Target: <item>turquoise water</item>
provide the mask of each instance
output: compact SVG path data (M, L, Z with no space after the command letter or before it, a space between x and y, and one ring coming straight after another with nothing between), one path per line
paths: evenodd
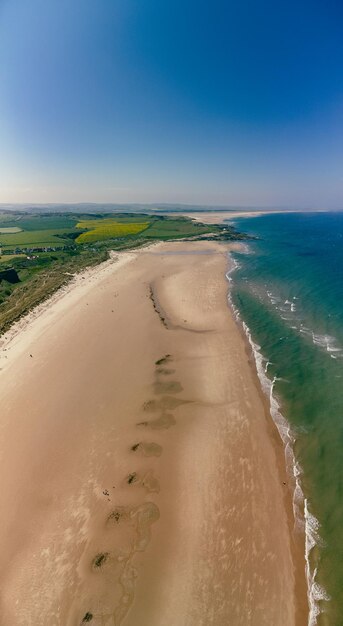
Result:
M259 352L264 356L263 367L269 379L274 382L272 391L280 406L280 410L290 424L295 441L293 446L296 461L301 468L300 482L307 506L307 547L310 569L311 611L310 624L342 626L343 622L343 213L301 214L278 214L234 220L237 229L259 236L259 240L247 244L247 254L235 253L238 268L232 275L233 285L232 300L250 331L252 339L259 347Z

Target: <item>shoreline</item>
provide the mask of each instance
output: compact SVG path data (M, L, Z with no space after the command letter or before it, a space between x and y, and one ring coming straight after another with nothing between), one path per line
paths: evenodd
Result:
M291 211L273 210L269 211L263 210L257 210L255 211L216 211L187 213L183 213L184 216L193 219L197 222L207 224L221 224L225 220L240 218L249 218L258 217L263 215L283 213L285 212L289 213L293 213L297 211Z
M305 214L310 211L305 210L287 209L260 210L235 210L227 211L223 210L219 211L218 210L198 212L185 212L181 214L187 217L193 219L197 222L202 222L205 224L221 224L225 220L234 220L237 218L252 218L266 215L281 214ZM318 209L310 212L322 213L331 212L328 210L322 209Z
M217 327L224 330L217 330L216 333L219 333L220 336L222 333L226 333L223 336L228 337L225 321L227 315L227 325L230 326L231 342L235 336L235 332L229 320L231 316L237 335L241 338L238 340L236 336L234 346L234 353L238 355L240 354L241 348L239 347L241 341L243 341L245 353L248 355L249 364L247 364L254 379L254 384L256 391L265 407L263 408L264 418L258 417L262 425L262 419L266 420L266 433L270 440L268 443L266 439L264 445L268 449L273 449L270 446L274 448L274 453L268 452L272 456L268 457L268 462L271 468L273 464L272 455L275 453L276 467L277 474L281 474L283 476L285 472L285 468L282 470L282 464L284 465L284 451L282 452L282 462L280 454L281 440L278 435L278 438L276 438L276 432L273 433L273 430L276 431L275 424L270 414L270 409L266 412L266 398L263 392L259 379L257 378L256 372L254 373L254 366L249 357L247 338L243 336L226 302L227 313L218 310L217 312L216 307L213 308L212 304L209 310L206 307L201 316L199 317L199 311L194 307L194 304L186 299L190 297L187 293L187 284L190 293L192 294L194 291L194 297L196 297L197 306L199 307L201 301L197 298L199 297L194 290L193 282L196 275L201 280L201 276L198 275L197 267L192 257L190 258L191 273L187 274L178 256L181 247L192 249L192 254L199 254L204 248L210 248L215 256L216 253L221 257L225 256L226 265L228 260L226 250L231 249L232 246L226 244L213 244L208 242L197 242L198 243L178 242L179 243L155 244L154 246L156 254L160 254L158 249L162 249L163 264L166 267L166 275L156 273L155 263L151 258L155 253L151 251L151 249L146 248L140 251L133 251L128 253L118 253L119 258L123 259L124 255L128 258L126 260L129 262L126 264L126 271L134 277L142 274L142 265L146 264L147 270L144 270L147 273L144 275L153 277L150 280L150 289L153 284L154 301L157 306L147 309L146 321L148 324L151 345L147 346L138 334L135 339L137 341L137 347L135 347L135 353L140 354L139 344L146 347L143 348L148 351L150 354L157 350L154 348L154 341L158 341L161 346L164 344L167 346L169 339L168 334L172 334L176 343L178 356L173 357L173 367L179 372L181 383L177 383L186 389L188 389L188 393L198 394L199 391L197 388L198 379L204 376L205 371L208 379L206 385L208 386L209 384L208 380L212 380L211 384L212 386L205 390L208 395L208 398L217 397L213 394L219 394L218 398L222 397L223 389L219 385L218 381L211 379L210 371L208 371L208 364L200 358L199 345L205 346L213 344L212 352L212 359L219 360L218 363L220 362L224 368L224 363L217 353L218 350L217 340L215 340L215 335L209 334L209 329L204 325L203 319L208 319L208 324L219 324L219 326ZM165 432L168 432L168 437L173 448L174 455L176 454L182 466L187 468L187 471L191 477L195 471L192 467L192 462L190 466L188 458L185 457L185 453L183 452L181 458L179 458L180 451L188 449L188 452L192 451L192 456L197 456L198 453L202 459L203 457L206 459L209 477L203 476L202 478L204 485L201 485L201 489L204 489L204 495L210 485L210 482L206 488L206 481L210 480L210 478L216 482L213 483L217 491L218 502L223 503L228 496L226 491L222 491L222 486L218 483L217 471L213 474L213 469L219 461L217 461L214 452L219 450L218 446L221 446L223 444L216 437L213 439L214 436L211 429L209 432L206 415L208 411L212 412L214 417L216 414L218 416L216 419L221 429L226 429L230 426L227 422L227 417L222 413L222 409L215 409L215 405L203 404L203 402L199 404L199 400L196 401L197 412L200 416L200 433L198 428L195 431L195 415L192 413L192 405L186 405L189 400L181 401L180 408L175 407L174 412L176 417L170 417L170 409L167 410L167 422L160 422L164 424L164 426L159 426L156 431L154 428L153 433L156 439L161 440L155 444L161 447L162 436ZM161 484L161 495L159 499L157 495L149 497L157 503L158 500L162 500L162 507L160 505L159 520L158 517L155 520L154 515L155 509L153 507L149 509L150 513L154 519L153 521L152 536L156 532L156 535L158 536L157 544L161 554L167 554L170 553L170 549L168 549L162 532L158 530L159 525L167 525L166 528L168 527L168 523L166 522L166 516L164 514L168 510L171 517L175 517L175 510L172 514L171 504L183 491L186 491L186 495L192 499L195 510L197 508L200 515L204 514L201 501L196 498L190 485L180 487L180 476L178 472L175 473L175 476L171 482L169 477L169 499L166 497L165 489L162 489L163 483L168 484L167 476L173 466L175 472L175 459L171 453L166 452L163 445L163 457L167 456L168 457L166 461L162 460L159 467L159 471L162 480L160 480ZM69 295L69 305L80 306L80 304L97 308L98 313L97 314L99 316L100 313L94 296L94 291L97 290L98 291L98 298L108 299L103 287L100 285L105 284L106 279L109 284L115 283L115 274L117 275L116 283L120 282L120 275L124 273L119 271L124 267L125 263L117 266L118 272L113 272L113 263L108 272L108 275L97 279L95 275L94 281L90 279L91 282L88 285L89 288L87 292L87 285L82 285L83 278L81 277L77 286L70 284L67 286L68 293L74 294L74 296ZM184 608L188 605L184 604L189 597L193 597L188 581L186 587L187 587L188 597L184 588L181 593L182 586L181 585L182 580L175 580L175 572L168 562L168 566L162 556L158 557L158 551L151 546L153 556L148 556L148 551L140 558L148 574L148 580L150 583L153 578L157 582L155 579L154 567L156 567L156 564L162 564L162 561L169 572L168 577L171 587L175 592L178 588L181 595L180 600L181 607L184 606ZM192 561L195 554L199 553L199 549L203 559L205 559L202 564L204 566L209 555L204 553L204 547L201 547L201 532L204 532L204 530L201 531L201 527L199 526L197 528L197 532L194 533L194 529L189 529L187 525L185 526L185 520L178 515L177 515L177 527L183 528L183 537L181 533L178 541L183 545L183 548L188 556L188 568L192 567ZM270 487L275 491L275 498L281 498L280 503L283 501L283 505L279 505L277 515L280 515L280 519L282 519L282 508L284 507L288 519L286 526L288 527L289 539L287 539L286 527L284 527L284 541L290 541L290 549L292 551L292 546L291 545L290 518L289 518L289 497L286 496L284 491L278 487L275 481L275 477L270 476L267 481L271 481ZM11 339L9 338L10 342L2 346L6 348L6 345L11 348L15 347L17 345L18 350L11 350L9 365L12 360L15 362L21 350L22 355L32 340L32 338L25 344L25 340L23 344L21 332L24 329L30 328L30 320L23 326L20 326L21 319L17 331L19 334L12 336L12 342L14 341L14 345L11 346ZM288 575L291 576L292 572L290 568L293 561L293 565L297 563L297 555L293 554L291 560L278 538L270 538L270 541L275 541L274 548L280 550L280 555L283 554L285 573L288 567ZM300 601L300 607L298 606L299 597L295 595L293 599L295 609L294 621L291 621L291 618L287 624L294 624L295 626L303 626L305 624L303 598ZM135 603L141 603L141 610L143 606L146 606L146 601L143 600L144 597L144 591L146 592L147 590L142 582L136 582L136 589ZM137 395L140 397L142 392L138 390L141 388L140 378L143 378L141 367L136 367L135 363L131 374L133 376L133 384L137 385ZM126 501L131 502L129 512L124 514L133 515L139 518L139 515L144 513L141 509L137 509L137 505L130 501L134 500L134 497L126 493L127 489L123 491ZM223 274L222 279L216 275L216 285L218 284L218 296L212 296L217 298L221 301L224 293L227 294L227 283L225 284L225 278ZM49 305L46 302L42 306L42 313L45 314L45 327L43 329L43 334L49 335L49 321L52 321L48 311ZM63 312L63 303L66 304L63 293L58 298L56 293L52 298L56 297L53 303L55 307L55 317L56 317L56 307L59 307L60 312ZM148 493L157 494L160 492L157 491L156 478L150 474ZM155 385L155 390L167 389L165 379L160 380L160 377L166 374L158 374L157 382L153 383ZM281 615L278 615L278 607L273 605L274 614L274 624L286 625ZM123 618L125 625L134 625L134 616L130 618L131 612L134 611L134 605L126 618L126 613ZM252 621L248 622L245 615L245 623L244 620L241 622L240 617L237 616L237 622L232 622L235 624L258 624L258 621L254 621L254 616L250 616ZM186 363L193 363L198 376L194 381ZM161 617L161 611L167 612L165 608L159 606L158 620L155 613L156 624L165 624ZM184 392L177 385L175 382L174 387L168 387L170 393L181 393L182 398ZM172 293L180 295L183 294L181 300L179 301L180 310L179 311L174 302L178 302L169 295ZM189 442L189 437L192 431L194 437L194 433L199 439L199 443L197 444L197 449L194 448L194 442ZM184 349L182 344L189 345L190 354L187 357L185 363L182 355ZM300 568L296 567L296 572L295 573L295 586L298 587L298 583L301 584ZM132 581L130 577L126 580L125 589L127 589L128 598L131 598L129 590L132 587ZM259 463L255 469L261 473L261 476L267 476L267 470ZM172 542L180 560L182 551L180 552L181 546L178 543L175 543L175 537ZM239 401L240 396L243 392L239 392L239 387L231 388L236 398L235 402ZM166 590L165 585L163 589L163 581L158 584L161 586L167 606L172 601L165 596ZM191 549L182 544L187 536L191 546L194 548L194 553L189 551ZM147 381L152 375L156 376L156 374L153 374L153 368L147 362L147 367L150 370L147 373ZM169 427L174 426L173 422L176 418L177 425L182 433L175 434L175 430ZM144 290L141 290L140 302L146 307L144 298L148 298L148 293L144 296ZM179 412L187 416L186 424L181 425ZM238 436L238 433L241 433L239 436L243 436L243 433L246 431L237 430L232 431L230 437ZM207 438L213 447L208 453L203 446L206 445L207 446ZM145 450L143 457L146 457L148 455L148 461L151 453L151 447L143 450ZM34 341L41 342L45 339L39 337L39 332L34 335ZM210 269L207 269L207 279L213 281L215 277L211 275ZM251 568L251 563L248 564L248 570L244 569L244 574L249 581L249 568ZM211 530L211 525L209 526L207 521L205 527L207 533L215 531L215 528ZM118 464L124 466L127 461L125 454ZM239 467L237 469L236 466L234 471L232 468L231 481L235 480L235 475ZM240 418L236 415L236 413L231 415L235 415L234 419L237 420L237 427L242 428L239 425L242 417ZM216 263L211 258L204 267L207 267L208 264L214 264L215 268L219 263ZM231 593L233 594L231 599L231 610L233 609L235 596L233 590ZM255 392L249 387L249 403L252 395L255 397ZM125 290L125 286L123 282L121 284L120 290L118 291L118 296L120 296L122 290ZM239 356L240 367L241 367L247 372L245 364L243 368L242 357ZM201 608L195 603L192 609L195 613ZM239 502L241 501L241 496L237 495L235 506L239 506ZM38 316L29 319L35 319L35 322L39 326L40 318L38 313ZM77 315L72 315L73 325L77 324ZM261 524L262 520L265 520L263 523L268 527L269 522L265 520L265 514L261 517ZM68 618L68 625L74 625L74 618ZM200 578L200 584L205 585L204 592L207 589L205 580ZM166 320L166 327L159 322L161 321L161 315ZM244 429L250 428L249 422L244 421ZM262 434L259 431L256 431L256 436L263 439ZM231 555L235 554L235 551L240 552L240 547L232 548L234 551ZM227 532L225 523L222 531L225 537ZM172 251L169 254L175 254L175 257L168 257L168 250ZM132 426L129 426L130 436L133 436ZM227 472L228 470L227 466L224 465L221 470ZM84 573L85 582L88 582L88 574ZM125 356L125 353L121 353L124 360L129 358L129 356ZM226 567L230 569L232 567L229 562L226 562ZM270 576L266 573L269 570L263 570L263 576ZM253 474L249 474L251 480L256 480ZM136 401L134 405L136 414L138 410ZM226 378L221 374L222 385ZM146 536L146 540L149 542L152 540L149 533L149 538ZM231 571L231 576L237 574L236 570ZM151 589L148 588L148 593L151 601ZM229 540L232 533L228 533L226 541ZM179 343L179 335L185 338ZM246 445L249 446L249 439L244 440ZM266 450L263 449L258 452L266 454ZM213 550L217 550L216 544L212 545ZM224 570L221 572L221 576L227 576L223 573L228 570ZM198 337L197 343L194 343L194 337ZM45 356L45 364L49 365L50 361L47 361ZM249 463L253 463L258 461L254 461L250 458ZM223 509L223 515L229 509ZM242 465L245 473L247 471L247 468L244 470L245 464ZM273 561L268 565L273 568ZM155 452L159 450L159 448L153 448ZM283 586L285 584L286 578L283 579ZM130 298L133 297L129 293L127 297ZM134 310L129 314L134 316ZM127 363L132 363L132 359L127 361ZM97 499L102 495L97 493ZM118 508L117 514L122 514ZM292 586L289 586L289 580L287 584L290 590ZM262 593L262 588L259 588L259 593ZM204 257L200 257L196 260L199 261ZM124 412L124 405L122 403L121 406ZM290 561L286 568L287 559ZM182 272L184 273L184 279L182 280ZM257 499L255 505L259 507ZM125 575L128 576L129 567ZM231 371L231 376L235 375L233 374L234 370ZM251 492L251 497L254 498L253 492ZM245 541L248 541L247 537L244 539L243 544ZM173 271L169 276L168 271ZM189 577L184 578L184 583ZM70 612L70 607L65 609ZM9 626L11 626L11 621L8 621ZM142 260L142 257L146 255L146 258ZM89 303L85 302L85 299L89 300ZM108 402L112 402L108 396ZM264 610L272 610L270 607ZM18 621L13 623L22 624ZM188 302L187 304L182 304L182 302ZM96 274L96 271L93 272L93 276ZM188 320L189 315L192 321ZM228 409L225 409L231 411L228 404ZM250 493L250 486L247 493ZM168 285L168 288L166 292L166 285ZM80 332L84 330L80 327ZM96 347L96 343L93 346L94 349ZM146 387L148 383L146 382L144 387ZM227 358L230 359L230 353ZM123 423L123 432L124 432L124 423ZM105 474L108 471L104 469ZM135 482L135 476L132 481ZM135 558L138 558L135 552ZM234 452L231 450L230 455ZM272 605L273 601L269 600ZM160 321L158 321L158 317L160 317ZM24 373L26 370L24 365ZM175 398L179 398L178 394ZM257 407L256 400L254 402ZM280 598L277 600L280 603ZM177 608L174 606L174 611ZM52 337L50 333L50 340ZM158 367L160 369L167 369ZM32 380L35 378L31 376ZM166 420L164 413L164 420ZM220 578L218 578L218 585ZM34 622L38 624L41 622ZM208 405L207 409L204 408ZM170 560L173 561L174 557ZM186 280L187 284L184 284ZM80 289L77 291L77 287ZM207 293L205 290L203 293ZM187 327L187 324L191 326ZM156 340L152 339L156 337ZM161 359L157 359L156 362ZM167 431L163 430L167 428ZM225 455L228 453L225 451ZM194 478L197 476L194 474ZM260 512L262 516L262 510ZM269 529L272 532L272 528ZM201 561L198 564L201 565ZM278 567L278 571L280 567L280 565ZM303 578L305 578L303 572ZM244 610L248 610L247 607ZM292 614L289 612L289 616ZM118 625L121 621L118 621ZM218 621L218 624L222 622ZM170 266L171 270L168 269ZM198 360L194 361L195 358ZM244 377L242 380L245 381ZM254 567L258 566L255 564ZM217 302L217 300L212 301ZM219 370L218 370L218 375L219 375ZM185 506L186 506L186 501L185 501ZM156 603L156 598L155 598L155 603ZM282 604L282 599L281 599L281 604ZM136 613L136 618L137 618L137 613ZM119 371L117 373L119 375ZM117 391L119 393L119 389Z
M67 298L77 303L82 296L90 287L90 285L102 280L105 276L110 274L135 258L136 249L123 252L111 251L108 259L96 265L88 267L81 271L74 274L72 279L67 284L60 287L50 295L42 300L33 308L16 319L6 331L0 335L0 372L6 368L10 363L12 355L15 359L16 346L19 341L19 351L22 347L23 332L29 327L34 332L36 323L44 328L49 325L49 311L51 307L60 306L62 310ZM155 244L150 244L149 249L153 247ZM41 328L36 330L40 334Z
M316 579L317 575L318 559L312 552L316 547L324 545L320 536L320 523L313 513L308 510L309 501L302 483L303 469L295 455L294 448L296 441L296 436L289 421L282 412L281 400L274 393L274 386L276 379L272 380L266 372L269 361L260 350L260 346L256 344L252 338L250 329L242 318L239 310L235 307L229 294L229 306L236 320L244 340L247 345L247 353L252 356L252 365L256 374L257 384L261 391L266 408L266 418L272 421L278 433L278 445L281 441L283 456L283 465L291 485L291 503L288 503L289 527L294 539L294 554L296 563L297 586L300 590L299 618L301 623L315 626L321 620L320 616L325 613L322 603L331 599L326 590ZM308 616L308 621L302 621L301 615ZM306 601L304 601L304 581L305 583ZM228 280L232 281L229 271ZM236 266L231 271L235 270Z
M228 305L235 320L245 346L247 356L254 374L255 382L265 409L265 418L270 427L270 436L275 446L278 469L284 485L288 484L284 494L285 509L288 521L289 533L292 539L292 551L295 570L295 586L297 590L296 599L296 624L300 626L308 626L311 622L310 602L311 582L307 569L308 565L306 550L307 541L305 511L305 498L298 480L297 470L302 473L295 458L293 449L294 441L290 425L287 420L280 411L280 407L277 400L273 395L273 388L274 382L269 379L262 365L265 359L252 339L249 328L241 317L239 312L234 305L229 291L228 296ZM301 501L302 513L299 509L299 498ZM232 279L227 276L229 283ZM311 610L315 609L312 605Z

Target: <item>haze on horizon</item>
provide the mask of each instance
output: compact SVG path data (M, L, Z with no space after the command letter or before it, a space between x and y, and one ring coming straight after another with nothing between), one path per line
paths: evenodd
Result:
M269 0L224 1L166 0L72 0L3 0L0 6L0 203L107 202L175 203L332 208L343 208L343 43L342 30L343 6L337 1L299 0L280 3Z

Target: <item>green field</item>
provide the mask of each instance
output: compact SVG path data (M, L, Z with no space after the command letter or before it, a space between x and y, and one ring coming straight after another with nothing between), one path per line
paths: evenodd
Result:
M115 240L130 239L140 239L153 240L157 239L164 240L185 237L193 237L220 232L220 227L200 224L182 216L160 216L145 214L97 214L85 215L79 214L71 215L67 214L33 215L22 213L16 214L0 214L0 247L3 251L25 253L30 250L34 249L74 247L84 245L104 244L115 245Z
M4 249L28 248L45 247L62 247L70 244L70 239L62 236L70 233L74 233L74 229L48 229L50 230L24 231L25 230L11 234L4 234L0 233L0 247Z
M219 231L218 227L214 226L203 225L182 217L167 217L160 219L154 219L147 230L143 235L146 239L159 239L163 240L170 239L176 239L182 237L194 237Z
M12 255L8 254L9 255L0 256L0 264L4 264L9 265L14 259L25 258L25 255L23 254L16 254Z
M26 231L48 230L59 229L66 229L75 228L77 217L61 216L57 216L53 215L49 216L18 216L14 219L8 215L6 220L0 218L0 228L9 227L16 227Z

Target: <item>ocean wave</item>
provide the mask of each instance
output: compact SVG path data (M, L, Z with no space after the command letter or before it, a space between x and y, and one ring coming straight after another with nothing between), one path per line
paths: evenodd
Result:
M279 296L267 289L266 291L268 298L273 306L278 310L282 311L284 313L296 313L297 309L294 301L298 299L296 296L293 296L291 300L287 298L284 300ZM287 321L292 321L291 318L284 318L282 319L287 319Z
M281 380L276 377L271 380L267 377L265 365L266 360L260 351L260 346L253 341L250 330L243 320L243 327L252 349L260 382L264 391L269 398L270 412L284 445L287 471L293 478L293 510L295 529L305 532L305 553L307 589L309 608L309 615L308 626L316 626L317 618L321 611L320 602L331 600L323 587L318 584L316 580L317 570L316 566L312 571L310 560L310 554L314 546L323 546L319 533L320 524L316 517L308 511L308 501L304 496L301 485L302 468L296 459L294 453L294 448L295 437L288 422L281 412L279 403L274 394L274 388L276 381Z
M323 544L319 534L320 525L316 517L310 513L308 506L308 501L305 497L304 502L305 534L305 552L306 572L308 583L309 618L308 622L308 626L316 626L318 617L321 613L320 602L325 601L329 601L330 597L322 586L316 581L317 571L316 566L311 572L310 553L316 545L322 546Z
M241 242L240 247L238 254L249 255L251 256L256 254L254 250L249 246L249 244Z
M267 373L268 369L269 366L273 364L271 361L267 360L265 366L264 370L265 374Z
M325 350L330 354L331 358L343 358L343 352L342 348L337 345L337 339L331 335L323 334L323 335L312 332L312 339L314 344L319 346Z
M310 339L315 346L324 351L333 359L343 359L343 349L339 344L337 338L329 334L323 334L316 332L304 324L304 322L298 315L292 315L297 313L297 310L294 304L288 300L284 301L283 305L290 305L288 308L276 305L275 298L270 298L270 292L267 292L271 302L279 313L281 319L287 323L291 329L297 331Z
M257 372L262 389L269 399L270 412L284 446L287 471L293 482L293 500L292 498L295 531L305 532L305 554L307 589L309 611L308 626L316 626L318 617L321 612L320 602L331 600L323 587L316 582L317 568L311 568L310 554L314 547L323 545L319 532L320 524L313 514L309 512L308 501L304 496L301 485L302 468L295 457L294 450L295 437L287 420L282 414L280 405L274 393L275 382L280 379L274 377L272 381L267 375L268 368L271 362L262 355L260 346L253 341L249 327L241 318L240 312L233 302L229 291L228 302L236 320L241 323L250 345L253 353ZM227 274L228 280L232 281L228 274L233 272L235 268ZM303 332L311 331L303 326ZM280 340L285 339L281 336Z
M339 359L343 358L343 347L339 346L338 341L335 337L328 334L322 334L316 333L308 328L302 327L299 331L311 338L313 344L329 354L332 359Z
M311 339L313 344L326 351L332 359L339 359L343 358L343 348L339 346L336 337L328 334L320 334L307 327L299 316L296 316L297 310L294 300L299 300L296 296L291 297L293 301L288 299L284 300L274 294L270 290L266 290L267 295L269 300L273 306L279 313L281 319L289 324L292 330L296 330Z
M231 274L236 271L236 270L241 269L241 265L239 263L233 255L230 255L230 260L232 263L232 267L227 271L226 276L227 280L231 283L232 282L232 278Z

